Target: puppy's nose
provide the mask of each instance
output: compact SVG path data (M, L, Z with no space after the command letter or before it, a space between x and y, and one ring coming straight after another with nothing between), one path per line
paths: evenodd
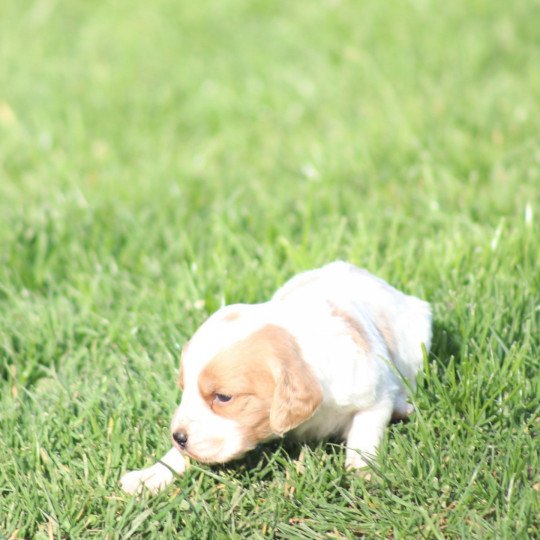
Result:
M185 449L185 448L187 444L188 437L186 433L182 431L177 431L172 434L172 436L174 440L180 447L180 448Z

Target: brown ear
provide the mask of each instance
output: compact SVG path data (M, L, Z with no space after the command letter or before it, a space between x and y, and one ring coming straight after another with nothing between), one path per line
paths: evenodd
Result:
M281 435L289 431L311 417L320 404L323 398L321 386L302 357L299 349L294 339L290 335L287 346L281 347L279 352L280 368L277 372L276 385L272 401L270 413L270 427L273 433Z

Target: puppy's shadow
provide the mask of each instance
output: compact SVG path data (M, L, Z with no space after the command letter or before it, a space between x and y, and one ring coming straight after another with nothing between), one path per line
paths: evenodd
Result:
M301 459L301 455L304 449L323 451L329 456L335 455L339 451L345 447L340 448L336 443L343 442L336 439L328 439L316 442L299 442L286 437L282 439L261 444L238 460L212 467L213 471L217 473L221 472L235 476L257 476L258 479L271 480L281 471L285 470L288 464Z
M274 462L293 461L299 459L304 444L284 438L283 439L260 444L240 459L213 467L216 472L220 471L235 475L249 473L266 473L269 475L264 474L264 478L271 478L275 469Z

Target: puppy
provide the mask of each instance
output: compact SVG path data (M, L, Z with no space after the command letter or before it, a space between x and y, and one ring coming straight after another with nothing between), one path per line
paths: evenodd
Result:
M415 378L423 363L422 344L429 350L431 338L431 313L428 303L402 293L368 272L345 262L334 262L319 269L299 274L279 289L270 301L253 305L232 305L220 309L203 324L183 349L178 383L183 392L181 403L174 413L171 425L173 448L156 464L146 469L127 473L121 478L121 486L126 492L137 493L144 487L155 493L173 482L174 473L182 474L186 467L184 455L204 463L223 463L238 458L261 442L289 434L301 440L317 440L332 436L346 440L346 465L351 468L362 468L374 457L386 427L392 417L405 419L414 409L407 401L408 389L415 389Z

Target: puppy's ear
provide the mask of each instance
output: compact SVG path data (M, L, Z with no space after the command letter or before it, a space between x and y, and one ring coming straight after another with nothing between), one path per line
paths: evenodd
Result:
M285 346L281 346L279 352L279 368L276 374L276 384L270 411L270 427L273 433L281 436L311 417L322 401L323 396L321 386L302 357L299 349L291 335L292 341Z

